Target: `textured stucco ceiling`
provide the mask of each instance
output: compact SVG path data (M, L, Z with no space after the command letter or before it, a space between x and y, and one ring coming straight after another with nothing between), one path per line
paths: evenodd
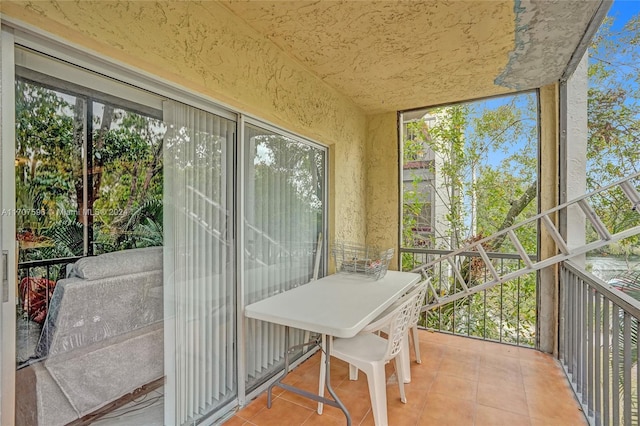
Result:
M327 83L347 96L368 113L409 109L495 95L512 91L536 88L556 81L560 78L600 5L601 0L483 0L437 1L433 0L385 1L232 1L224 4L234 13Z

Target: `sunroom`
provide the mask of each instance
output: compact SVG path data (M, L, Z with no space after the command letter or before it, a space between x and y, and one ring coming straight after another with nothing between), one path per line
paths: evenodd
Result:
M280 325L245 317L245 307L336 272L330 246L339 241L395 249L388 269L402 270L402 177L402 140L405 122L424 108L523 92L535 93L539 120L537 211L549 211L584 193L583 152L586 143L585 52L611 4L606 1L470 1L365 1L55 2L2 1L2 35L2 176L2 264L0 424L87 424L111 417L118 406L133 411L154 401L144 424L218 424L265 392L285 366L285 329ZM556 215L539 216L539 246L531 270L537 283L534 349L560 360L583 400L587 418L597 416L610 401L598 391L601 358L582 363L582 353L594 354L593 340L578 337L610 329L591 317L622 318L611 334L631 337L635 305L586 280L580 267L555 265L576 255L564 249L585 246L584 213L559 209ZM293 365L308 369L319 355L306 348L293 351ZM633 384L623 378L628 397L611 409L630 419ZM300 328L287 333L291 345L301 344L308 334ZM332 424L336 417L309 415L309 424ZM418 265L432 261L434 253L415 251ZM637 201L634 186L624 183L630 201ZM561 287L569 273L576 288ZM552 361L550 375L560 370Z

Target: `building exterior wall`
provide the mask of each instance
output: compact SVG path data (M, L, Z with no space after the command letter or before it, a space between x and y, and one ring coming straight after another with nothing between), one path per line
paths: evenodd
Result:
M450 250L456 248L452 243L450 235L451 225L447 217L451 202L449 195L450 190L446 188L446 180L443 173L444 159L443 154L434 152L426 143L423 160L429 165L422 169L403 169L403 181L404 193L415 177L421 179L417 189L425 195L425 202L429 204L428 225L428 232L421 233L423 237L429 239L428 247L423 248ZM418 119L426 124L428 128L442 125L443 113L431 111Z
M418 228L414 231L415 238L421 244L431 248L433 242L434 230L433 223L434 199L435 177L434 168L435 160L425 160L416 161L418 167L407 167L405 162L402 172L402 188L401 192L404 198L399 202L404 205L407 201L407 195L417 191L420 203L422 203L420 217L416 224ZM434 158L433 151L429 150L426 155Z
M365 234L365 159L366 117L360 108L309 72L263 36L253 30L221 4L209 2L206 8L196 2L65 2L50 1L24 2L2 1L3 18L18 21L60 38L76 46L90 50L111 60L136 68L228 106L329 146L331 159L329 189L330 240L336 237L363 242Z

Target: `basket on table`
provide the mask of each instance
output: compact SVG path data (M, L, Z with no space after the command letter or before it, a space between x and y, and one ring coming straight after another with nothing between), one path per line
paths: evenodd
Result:
M331 252L336 265L336 271L339 273L349 273L362 274L373 278L377 280L381 278L386 274L390 261L394 254L394 249L380 249L374 246L365 245L343 242L337 242L332 245Z

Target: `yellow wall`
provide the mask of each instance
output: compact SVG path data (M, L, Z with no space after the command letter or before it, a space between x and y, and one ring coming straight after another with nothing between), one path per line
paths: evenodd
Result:
M540 142L540 210L545 211L557 206L559 198L558 188L559 170L559 136L558 132L559 108L559 88L557 84L551 84L540 89L540 125L541 131ZM540 270L539 277L540 282L538 298L538 335L540 351L557 354L557 336L559 287L558 265L554 265ZM541 225L540 232L540 248L539 257L543 260L558 254L558 249L546 228ZM553 220L558 226L558 218L556 214Z
M399 154L397 113L386 113L369 116L367 122L367 151L366 172L367 214L366 218L367 236L366 240L368 244L372 244L384 249L393 247L396 251L389 268L397 270L399 232Z
M20 2L2 0L2 16L20 21L102 55L145 71L217 100L234 108L330 146L330 239L339 238L364 242L366 229L365 216L365 160L366 118L363 112L350 101L309 72L273 44L219 4L208 2L206 8L195 2L122 2L100 1L67 2L45 1Z

